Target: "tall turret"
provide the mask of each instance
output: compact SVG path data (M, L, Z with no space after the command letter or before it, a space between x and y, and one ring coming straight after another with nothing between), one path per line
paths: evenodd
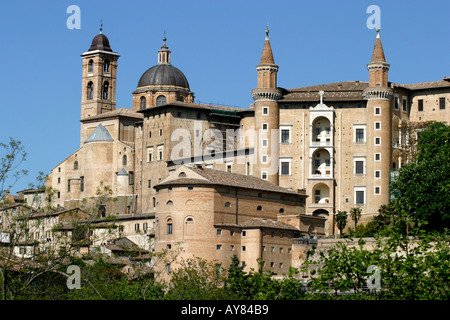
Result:
M275 184L279 184L279 114L278 101L282 96L280 91L277 87L277 77L278 67L274 61L273 54L269 38L269 31L267 27L263 50L260 63L256 68L257 72L257 88L252 91L252 96L255 101L254 105L255 115L255 123L254 127L257 138L256 145L257 159L257 163L254 174Z

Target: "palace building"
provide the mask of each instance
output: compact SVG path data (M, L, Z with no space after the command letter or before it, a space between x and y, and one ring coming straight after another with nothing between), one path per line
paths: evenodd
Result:
M143 72L134 91L130 108L117 109L115 100L119 54L113 51L108 39L102 32L95 36L88 51L82 53L82 86L80 147L52 169L47 185L56 191L52 204L67 210L80 207L82 201L98 197L99 182L108 187L117 201L105 204L98 213L100 219L112 215L127 221L144 218L155 230L155 248L169 248L173 242L185 242L187 251L224 261L223 252L227 246L227 256L238 248L246 262L262 257L265 237L286 248L298 236L327 236L337 234L332 218L337 211L360 207L364 222L377 213L380 206L389 202L391 194L390 183L392 174L407 161L407 125L412 122L439 121L450 122L450 78L432 82L400 84L388 80L390 65L385 55L378 30L372 52L368 47L367 61L368 81L344 81L290 89L277 87L277 66L267 30L262 52L256 69L257 87L250 92L255 102L248 108L235 108L197 103L186 76L173 65L166 37L157 55L157 64ZM272 267L290 266L289 258L279 256ZM270 236L275 232L280 236L276 241ZM255 60L259 50L255 50Z

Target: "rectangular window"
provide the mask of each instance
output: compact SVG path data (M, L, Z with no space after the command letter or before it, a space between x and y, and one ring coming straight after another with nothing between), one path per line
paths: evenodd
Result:
M264 164L268 163L268 156L266 155L262 155L261 160L262 163Z
M320 167L321 163L321 160L315 160L315 167Z
M262 110L262 115L269 115L269 107L263 107Z
M403 99L402 108L403 111L406 112L407 112L407 100L405 99Z
M364 174L364 161L358 160L356 161L355 162L355 174Z
M418 111L423 111L423 99L419 99L418 102Z
M157 153L158 157L157 160L160 161L164 160L163 159L163 154L164 146L158 146L157 150L158 154Z
M168 223L167 226L167 235L172 235L173 233L173 227L172 223Z
M365 187L355 187L355 204L365 204Z
M138 232L140 228L139 224L135 224L135 231L137 231Z
M374 114L376 115L380 115L381 113L381 108L379 107L375 107L374 110Z
M147 162L153 162L153 147L148 147L147 150Z
M381 177L381 171L379 170L375 170L374 173L374 178L376 179L380 179Z
M290 162L289 162L283 161L285 162L281 162L281 175L290 175Z
M267 180L268 179L268 175L267 171L262 171L261 174L261 179L263 180Z
M281 132L281 143L290 143L290 130L288 129L282 129Z
M262 126L262 131L268 131L268 124L267 123L263 123Z
M379 186L375 186L374 189L374 194L376 195L380 195L381 191L380 193L380 187Z
M381 143L381 138L379 137L375 137L375 145L380 145Z
M362 124L354 124L353 126L354 142L357 143L365 143L366 141L366 135L365 133L366 129L366 125Z
M151 180L148 180L148 188L151 188Z
M364 129L356 129L356 142L364 142Z
M439 98L439 108L440 110L444 110L445 108L445 98Z
M291 143L291 130L292 126L291 126L283 125L285 126L280 126L280 143L287 144Z
M375 130L381 130L381 122L375 122L374 125L375 126Z
M221 244L217 244L216 249L218 250L222 250L222 245Z
M375 153L374 156L374 160L377 161L381 161L381 154L379 153Z
M399 110L399 97L395 97L394 102L394 108L395 110Z
M262 147L268 147L268 139L262 139Z

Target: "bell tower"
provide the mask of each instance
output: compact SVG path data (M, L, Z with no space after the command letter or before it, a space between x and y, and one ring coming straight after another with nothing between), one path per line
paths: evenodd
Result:
M263 50L260 63L256 68L257 72L257 88L252 90L252 96L255 101L254 105L255 117L255 134L257 141L255 141L256 149L256 162L254 175L258 177L273 183L279 184L279 114L278 100L283 96L277 86L277 77L278 67L275 63L269 38L269 31L267 27Z
M115 110L116 106L116 90L117 68L117 61L120 56L111 49L108 38L102 32L101 27L99 34L95 36L88 51L82 54L82 88L81 111L81 120L107 112Z

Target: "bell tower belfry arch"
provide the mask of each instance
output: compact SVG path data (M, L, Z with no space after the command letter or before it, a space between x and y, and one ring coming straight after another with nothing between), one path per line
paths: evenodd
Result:
M100 28L100 33L94 37L91 46L88 51L82 54L82 87L81 110L81 120L115 110L116 106L116 92L117 70L117 62L119 55L111 49L108 38L102 32L102 28Z

